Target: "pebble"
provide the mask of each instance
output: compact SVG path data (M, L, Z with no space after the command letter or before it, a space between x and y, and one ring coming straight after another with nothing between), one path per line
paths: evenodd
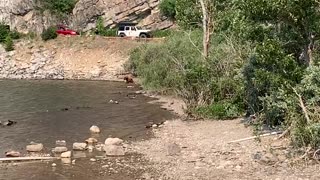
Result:
M91 158L90 161L92 162L96 162L97 160L93 158Z
M153 128L157 128L158 126L155 124L152 125Z
M58 165L56 163L51 163L53 164L50 166L55 167Z
M72 164L75 164L76 162L76 160L72 160Z

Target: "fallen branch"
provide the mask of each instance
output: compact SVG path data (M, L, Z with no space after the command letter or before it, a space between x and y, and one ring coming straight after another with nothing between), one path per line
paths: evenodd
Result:
M261 137L271 136L280 134L283 132L279 131L281 132L275 132L259 135L250 137L241 139L228 142L229 143L233 143L245 141L250 140Z
M285 130L277 139L280 139L287 135L291 130L292 128L292 126L291 126Z
M0 158L0 162L9 161L22 161L37 160L52 160L59 159L59 157L14 157L12 158Z
M295 94L297 95L299 99L300 107L302 108L303 112L308 124L312 121L310 120L306 106L305 106L301 96L300 93L299 95L295 88L292 88Z

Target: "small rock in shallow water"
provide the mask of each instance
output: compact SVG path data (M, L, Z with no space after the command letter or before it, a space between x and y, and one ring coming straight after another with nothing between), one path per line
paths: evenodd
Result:
M122 145L123 141L122 139L116 138L107 138L105 141L105 145Z
M31 145L27 145L26 148L27 151L30 152L39 152L43 150L43 144L39 143L38 144L36 143L32 143Z
M92 158L89 160L92 162L96 162L96 159Z
M62 147L66 146L66 141L64 140L57 140L56 142L56 146Z
M157 128L158 126L155 124L152 125L153 128Z
M73 143L73 150L78 150L82 151L87 149L87 144L85 143Z
M93 125L93 126L90 127L90 132L93 133L100 133L100 130L98 126Z
M61 162L64 164L71 164L71 158L61 158Z
M50 166L55 167L57 166L56 163L51 163L53 164Z
M9 152L5 152L6 157L20 157L21 156L20 152L14 151L7 151Z
M124 148L122 146L116 145L105 145L104 150L106 152L106 156L124 156L125 154Z
M66 151L68 152L65 152L61 154L61 158L71 158L71 151Z
M89 144L94 144L98 142L98 140L94 138L88 138L88 139L84 141Z
M72 164L75 164L76 162L76 160L72 160Z
M55 153L62 153L68 151L67 147L55 147L52 151Z

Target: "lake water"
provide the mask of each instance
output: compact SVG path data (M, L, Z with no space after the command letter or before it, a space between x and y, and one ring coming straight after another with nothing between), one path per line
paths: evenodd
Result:
M167 111L161 109L159 105L147 103L153 99L140 95L135 95L135 91L139 90L139 87L128 88L127 84L119 82L93 81L60 81L34 80L30 81L22 80L0 80L0 121L12 120L18 123L8 127L0 127L0 157L4 157L4 153L9 150L15 150L25 153L25 148L31 141L43 143L48 154L55 145L55 140L66 140L68 148L71 148L73 142L82 142L90 136L89 128L93 125L99 126L102 132L97 139L102 142L110 135L128 140L139 140L147 137L145 125L151 122L160 122L173 117L173 115ZM10 173L2 168L0 168L0 179L10 179ZM109 102L111 99L119 102L119 104L114 104ZM19 179L23 177L12 171ZM50 179L56 178L53 174ZM6 175L6 177L1 177L1 174ZM64 179L68 179L67 175Z

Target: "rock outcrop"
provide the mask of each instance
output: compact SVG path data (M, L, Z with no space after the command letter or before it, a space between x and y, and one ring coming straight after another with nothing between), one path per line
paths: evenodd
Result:
M9 25L10 25L11 28L23 33L34 32L42 32L44 28L46 28L55 23L57 23L55 19L49 12L45 11L41 13L36 10L35 5L33 0L0 0L0 22L3 22Z
M76 5L73 12L74 16L74 25L79 28L86 30L94 28L96 24L96 19L100 16L103 18L105 26L115 27L118 22L125 21L136 22L143 26L148 27L152 29L162 29L167 28L173 25L173 23L164 18L162 18L159 12L158 5L160 1L158 0L137 0L133 1L123 0L80 0Z
M51 15L49 11L40 12L37 7L41 6L34 3L34 0L0 0L0 22L4 22L12 28L24 33L33 32L41 33L45 28L58 23L68 23L68 25L78 30L87 31L96 27L96 21L100 16L103 18L105 26L110 27L114 27L118 23L122 21L127 21L136 22L143 26L153 29L164 29L173 25L173 23L160 15L158 7L160 0L92 0L79 0L75 6L72 14L68 16L68 19L64 19L63 22L59 22L55 16Z

